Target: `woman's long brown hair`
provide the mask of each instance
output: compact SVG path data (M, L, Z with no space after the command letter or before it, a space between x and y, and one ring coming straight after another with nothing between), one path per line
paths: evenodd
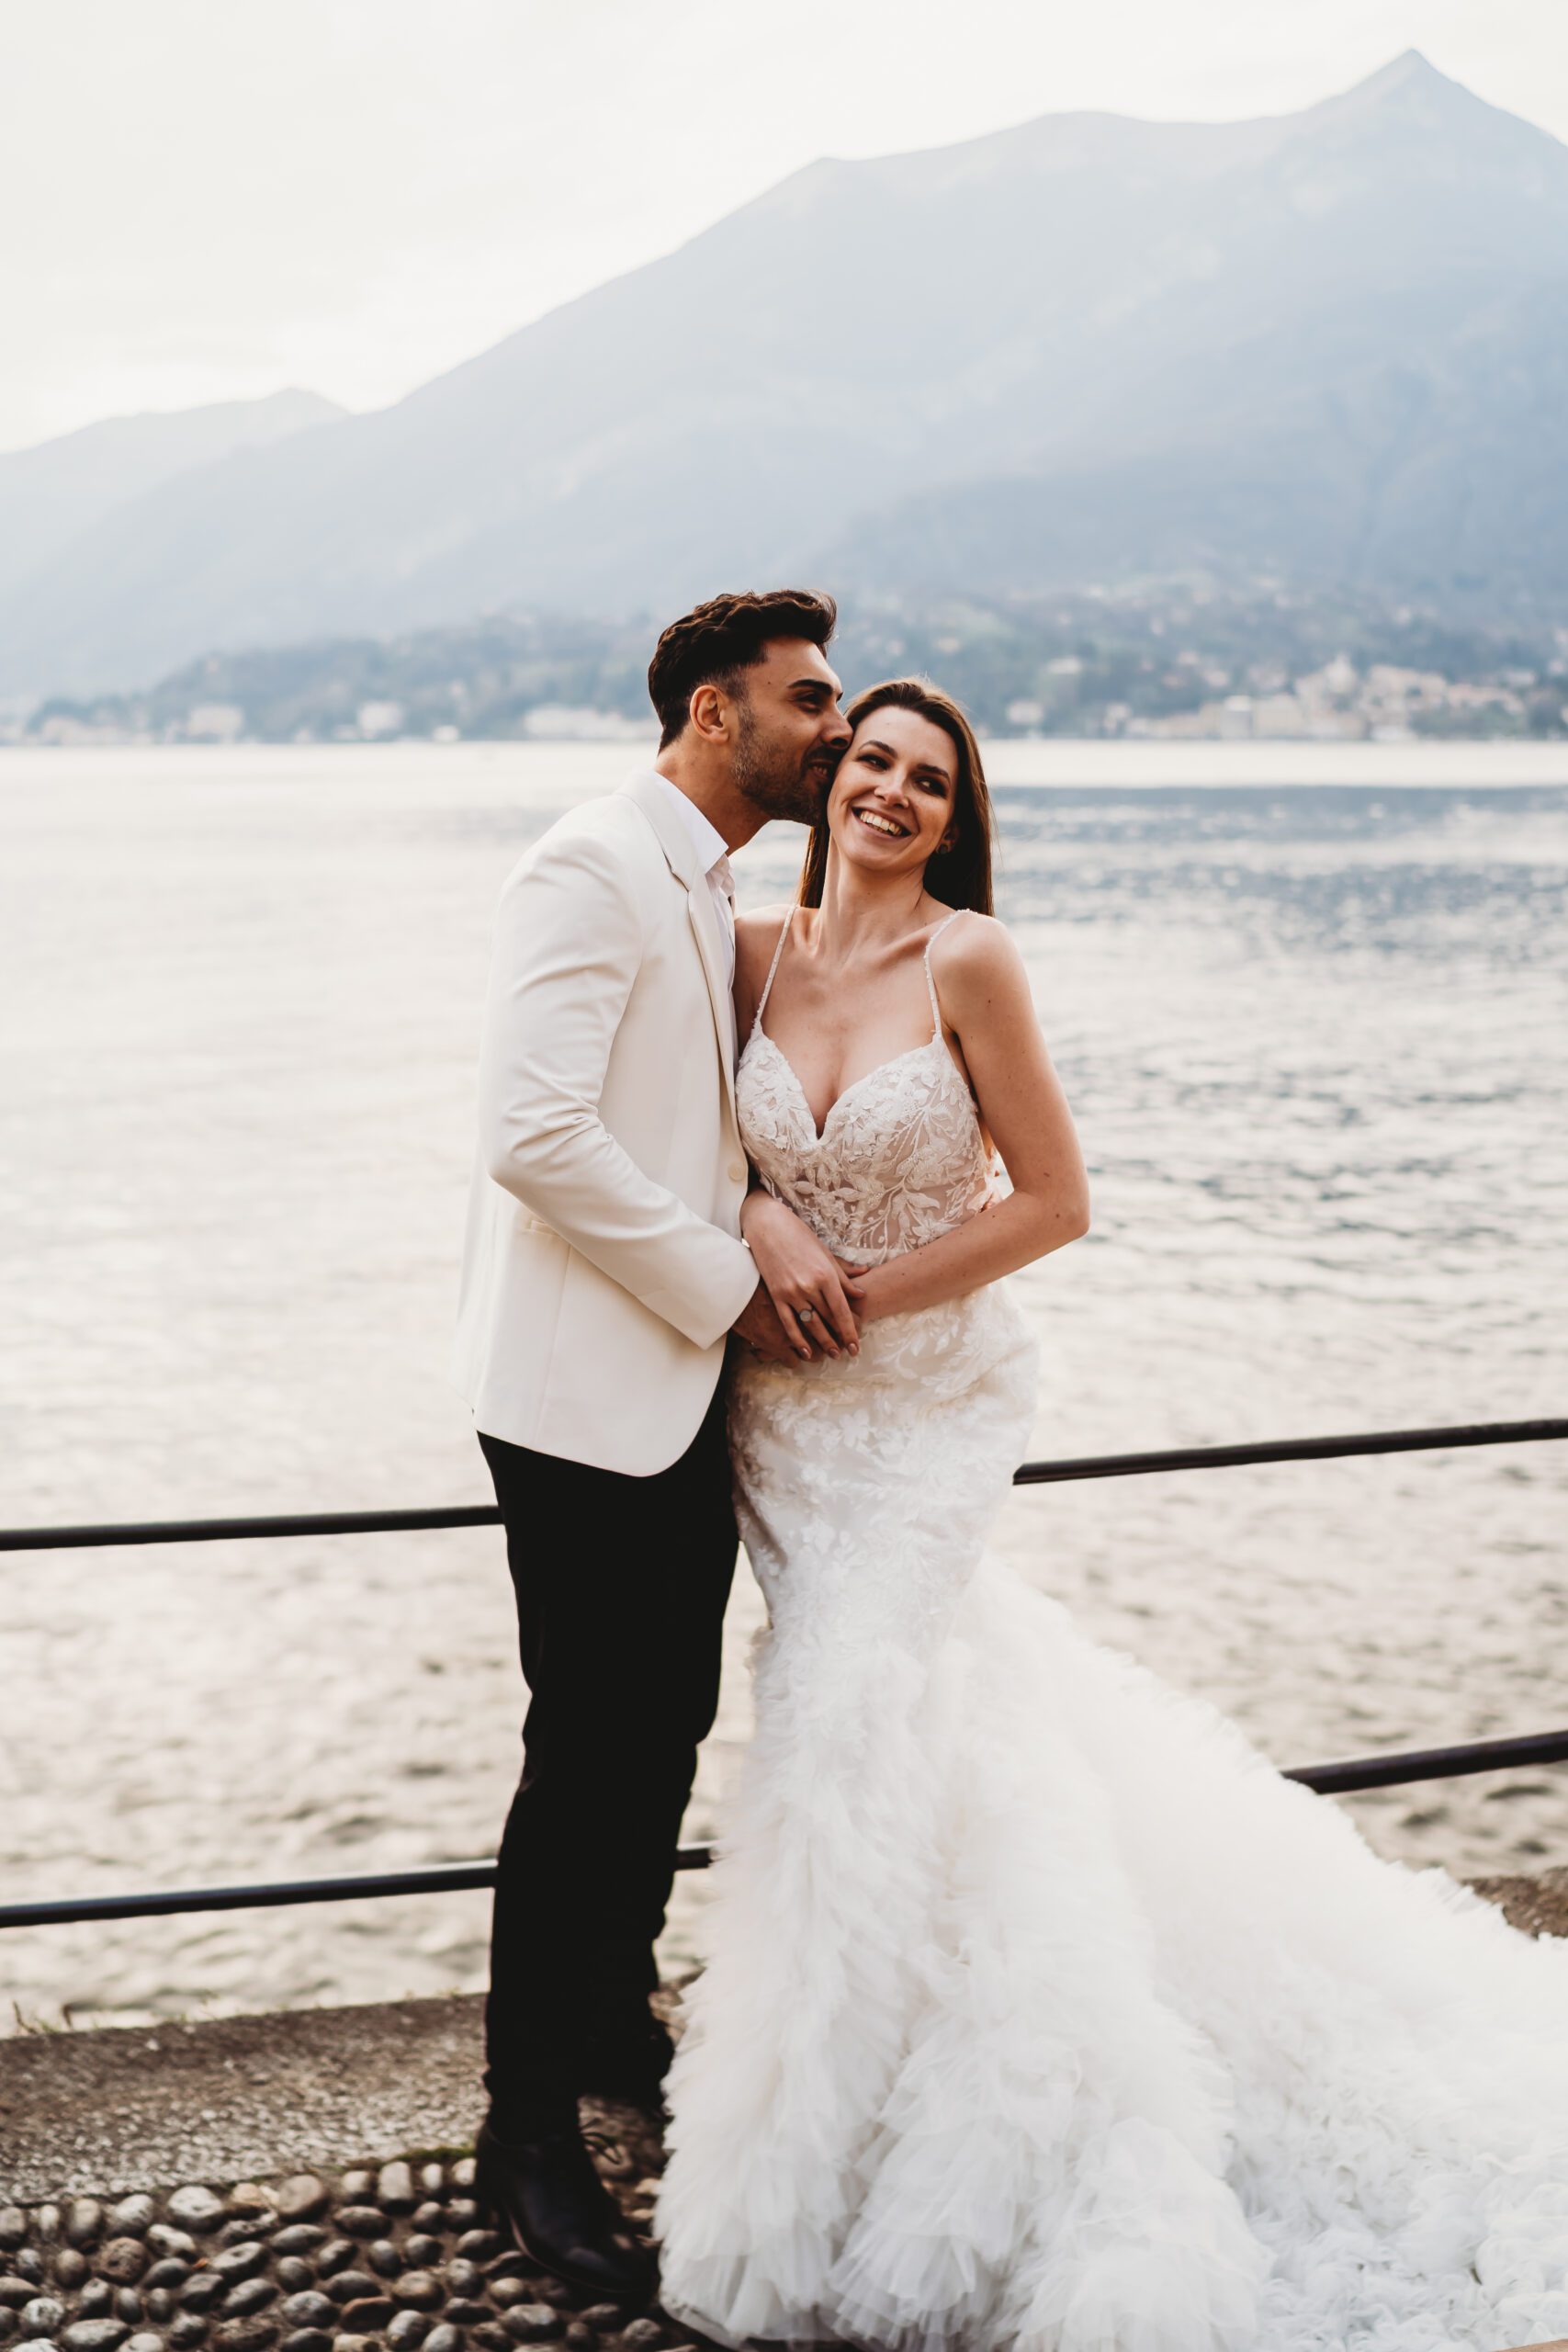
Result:
M992 872L994 817L979 750L971 724L960 705L924 678L901 678L883 682L862 692L844 715L852 730L881 707L910 710L945 731L958 753L953 808L958 835L951 850L934 852L925 868L924 884L930 894L950 907L993 913ZM796 898L799 905L818 906L821 902L830 840L825 814L817 819L809 834Z

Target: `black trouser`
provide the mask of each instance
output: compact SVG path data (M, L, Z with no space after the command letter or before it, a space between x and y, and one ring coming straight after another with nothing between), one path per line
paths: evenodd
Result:
M499 1851L486 2030L488 2086L498 2125L602 2086L645 2065L655 2036L647 1999L658 1981L653 1953L672 1884L674 1851L701 1743L717 1710L723 1620L737 1550L722 1379L701 1429L685 1453L665 1471L641 1478L567 1461L479 1434L504 1522L530 1700L524 1727L524 1769Z

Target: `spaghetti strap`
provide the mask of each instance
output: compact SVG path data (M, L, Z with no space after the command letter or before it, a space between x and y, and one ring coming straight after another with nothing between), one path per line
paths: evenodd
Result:
M795 910L792 905L786 911L763 988L755 1011L750 1034L754 1035L760 1028L762 1015L786 941L789 935Z
M931 950L937 940L958 916L968 910L955 909L939 923L927 944L923 959L924 968L933 1021L933 1043L941 1036L942 1025L941 1011L931 964Z

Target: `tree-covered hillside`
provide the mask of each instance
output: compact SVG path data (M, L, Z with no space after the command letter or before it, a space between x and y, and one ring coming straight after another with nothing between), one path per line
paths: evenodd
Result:
M1201 580L1025 599L851 600L831 652L850 693L886 673L922 671L949 687L990 734L1562 735L1568 695L1568 629L1477 629L1367 597L1302 594L1264 581L1243 594ZM30 741L492 739L624 731L641 735L651 725L644 676L658 625L513 616L393 638L327 639L292 647L202 658L143 694L45 702L18 731Z

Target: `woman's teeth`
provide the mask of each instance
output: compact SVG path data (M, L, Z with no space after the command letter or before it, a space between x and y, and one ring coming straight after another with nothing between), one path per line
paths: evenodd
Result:
M874 812L863 808L858 808L853 812L861 822L870 829L893 838L904 838L906 829Z

